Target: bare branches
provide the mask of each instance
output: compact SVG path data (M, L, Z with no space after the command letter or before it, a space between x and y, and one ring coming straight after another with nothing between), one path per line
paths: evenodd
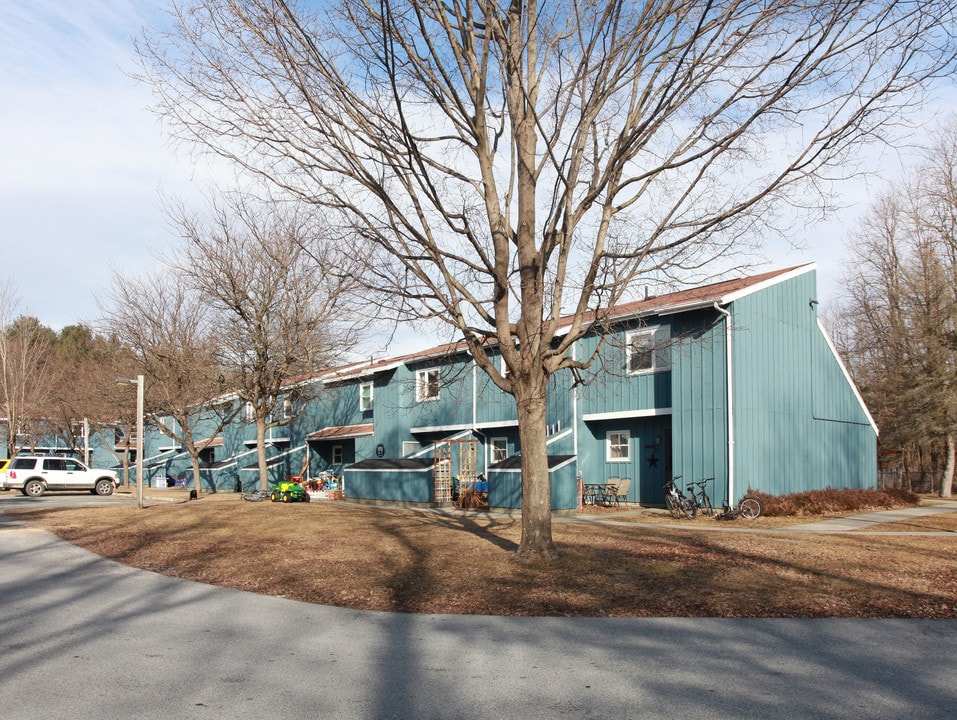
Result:
M768 205L817 188L810 182L844 161L857 142L879 136L918 84L947 68L954 58L950 3L644 3L514 4L508 7L486 2L347 2L333 15L317 18L292 3L224 3L208 0L179 8L175 33L140 42L144 71L159 93L159 109L178 132L232 159L287 191L340 212L338 220L384 252L377 254L380 300L395 312L445 316L463 332L509 333L528 300L521 285L522 252L536 268L536 286L551 299L541 320L614 302L642 275L671 264L701 265L709 256L694 257L698 242L710 243L714 253L731 249L731 243L713 239L760 232Z
M0 287L0 403L3 409L4 423L0 430L3 434L7 451L12 456L44 434L54 395L60 368L56 361L56 336L50 329L42 326L36 318L18 315L19 299L12 281L6 281Z
M156 90L157 108L180 138L232 160L279 191L325 209L336 234L353 242L352 256L370 258L364 291L395 319L440 318L463 336L480 368L521 403L543 402L548 376L588 360L571 358L570 349L639 283L705 266L773 229L774 208L783 203L822 208L830 175L854 172L845 166L860 143L882 138L925 81L954 68L954 1L796 0L701 2L682 0L637 3L618 0L492 2L488 0L343 0L314 13L289 0L185 0L174 8L174 31L149 35L138 44L145 78ZM487 338L496 338L511 374L503 374L486 352ZM572 324L558 324L564 313L574 313ZM531 411L519 425L542 418Z
M256 200L248 195L237 194L211 201L209 218L198 218L181 207L174 217L185 244L168 261L171 270L199 300L215 333L219 367L224 375L223 386L252 409L260 452L261 486L266 486L265 430L290 423L301 414L308 400L315 394L306 382L339 361L361 341L367 321L353 310L352 290L361 271L361 263L334 248L333 239L315 209L300 204ZM301 391L289 394L290 386L302 382Z
M855 239L853 264L847 278L848 298L846 311L851 331L848 349L851 365L884 429L884 442L896 447L941 445L952 448L957 421L957 249L957 196L954 192L954 178L957 171L957 127L952 119L927 151L927 160L906 184L889 191L873 208ZM946 476L946 488L952 483L954 468L951 459Z

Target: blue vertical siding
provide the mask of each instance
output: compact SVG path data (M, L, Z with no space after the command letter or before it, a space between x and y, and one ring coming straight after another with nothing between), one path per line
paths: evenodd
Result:
M561 372L549 380L547 411L549 456L570 459L550 472L553 509L577 507L579 472L586 482L605 482L610 476L631 478L628 501L660 504L663 484L671 475L682 475L682 484L713 476L709 492L719 504L729 499L728 371L734 369L733 399L735 494L738 498L748 487L776 494L822 487L862 487L872 485L876 476L876 435L870 419L819 326L816 313L816 276L812 270L798 270L721 296L733 319L732 368L728 368L725 317L697 294L699 306L683 305L683 311L622 322L602 348L594 367L580 373ZM433 442L452 437L471 437L477 441L478 469L488 473L490 502L495 507L521 507L521 474L513 469L521 451L514 398L498 389L465 352L428 358L421 357L323 386L318 381L303 416L272 432L289 440L269 447L272 478L299 473L307 435L321 429L372 424L372 434L310 442L311 474L329 466L333 445L341 445L346 466L378 457L402 458L404 443L417 442L429 456ZM431 502L431 477L362 472L361 467L348 474L353 497L404 502ZM233 487L237 478L252 482L256 473L239 469L255 462L254 427L239 418L222 432L223 446L216 449L214 461L236 461L209 472L218 487ZM672 339L670 367L659 372L628 374L625 340L631 330L667 326ZM437 368L442 376L439 400L416 401L416 371ZM609 462L605 452L607 431L628 431L631 451L626 462ZM512 463L508 470L487 468L491 438L505 438ZM171 453L154 471L173 475L189 466L186 455ZM368 412L359 410L360 386L374 381L374 408ZM575 346L576 358L587 359L598 346L598 337L586 337ZM167 439L152 437L145 455L156 455ZM202 438L210 420L197 419L196 435Z
M876 480L876 433L832 351L828 346L816 319L816 273L808 272L736 301L733 308L735 381L736 489L739 495L750 487L777 495L822 488L872 487Z
M672 378L673 382L673 453L674 475L682 476L681 483L685 484L710 477L715 478L707 490L715 503L725 503L727 494L728 474L727 385L726 339L722 315L713 309L703 309L682 316L675 324Z

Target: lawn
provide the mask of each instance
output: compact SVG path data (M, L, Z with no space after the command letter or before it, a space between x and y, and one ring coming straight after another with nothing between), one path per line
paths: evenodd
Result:
M520 520L500 515L440 513L329 502L293 504L247 503L230 493L188 502L154 504L143 510L128 506L20 511L20 517L73 543L120 562L172 576L310 602L363 609L417 613L463 613L528 616L888 617L957 618L957 512L909 524L906 530L942 530L954 536L892 535L815 535L774 533L773 529L794 520L775 518L722 523L706 518L680 523L651 510L614 514L615 523L597 523L600 513L556 518L552 530L561 555L554 565L523 565L512 560L521 533Z

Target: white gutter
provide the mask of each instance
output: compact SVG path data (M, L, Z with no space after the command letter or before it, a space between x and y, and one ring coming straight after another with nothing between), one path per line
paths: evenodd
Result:
M712 305L715 310L724 316L726 329L726 371L727 375L726 384L726 391L728 446L728 505L734 506L735 500L735 445L733 399L733 357L731 313L716 302Z

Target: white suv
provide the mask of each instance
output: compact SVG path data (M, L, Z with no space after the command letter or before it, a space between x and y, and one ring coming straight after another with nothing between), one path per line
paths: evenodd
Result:
M113 471L89 468L80 461L69 458L53 456L18 456L12 459L5 473L0 474L0 488L9 489L18 489L26 496L39 497L49 490L88 490L99 495L111 495L119 483L118 475Z

